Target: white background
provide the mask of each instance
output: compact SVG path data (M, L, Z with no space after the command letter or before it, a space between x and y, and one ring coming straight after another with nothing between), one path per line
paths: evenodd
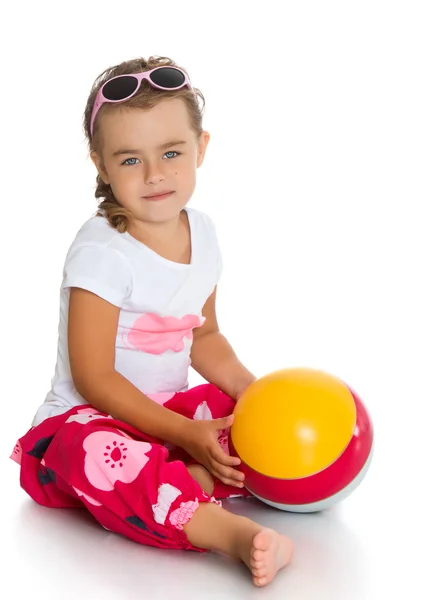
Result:
M75 3L22 2L1 8L1 236L2 412L1 453L2 557L0 585L2 598L117 598L191 598L379 599L388 595L420 599L421 521L420 510L422 306L421 280L422 31L421 4L416 1L380 1L202 2L181 0L177 2L85 2L75 9ZM94 78L106 68L128 58L168 55L189 71L193 84L206 95L204 126L212 136L191 205L209 213L217 225L226 266L217 301L220 327L247 366L258 375L293 365L319 368L343 378L358 392L373 417L377 449L367 477L349 499L328 513L304 516L282 513L257 504L234 502L233 508L290 535L296 543L295 562L266 590L254 588L246 571L215 556L161 552L143 548L104 531L73 511L51 511L34 505L19 487L17 465L8 459L17 438L28 429L33 414L48 390L55 366L60 282L65 254L80 225L95 211L95 175L82 134L82 113Z

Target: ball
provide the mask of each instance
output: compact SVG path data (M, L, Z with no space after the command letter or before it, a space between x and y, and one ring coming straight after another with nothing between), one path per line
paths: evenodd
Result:
M245 474L245 487L260 500L278 509L294 512L314 512L324 510L343 500L357 488L368 470L373 455L373 427L370 415L358 395L344 382L332 375L315 369L295 368L275 371L253 382L240 397L234 409L235 419L230 431L229 442L230 453L242 460L238 468Z

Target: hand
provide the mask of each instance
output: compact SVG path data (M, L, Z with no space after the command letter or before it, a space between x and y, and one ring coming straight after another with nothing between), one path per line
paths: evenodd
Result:
M211 420L189 420L186 424L183 442L182 440L181 445L186 452L201 464L213 475L219 479L225 484L238 487L243 487L244 474L232 467L241 464L240 458L228 456L223 450L218 442L218 431L231 427L234 421L234 414L227 417Z

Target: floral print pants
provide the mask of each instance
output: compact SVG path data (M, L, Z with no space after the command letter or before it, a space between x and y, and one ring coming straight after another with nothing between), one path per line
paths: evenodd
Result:
M55 508L65 507L85 508L107 530L121 534L138 543L163 548L205 551L190 544L183 529L201 502L213 502L219 504L221 499L236 496L251 496L245 489L228 486L214 478L215 487L211 496L204 492L187 470L187 465L197 463L184 450L147 435L129 425L97 410L90 405L76 406L63 414L51 417L31 429L19 439L10 457L20 465L20 484L33 500L44 506ZM216 419L233 413L234 401L211 384L202 384L187 391L174 394L163 406L192 419ZM228 430L220 432L219 443L228 454Z

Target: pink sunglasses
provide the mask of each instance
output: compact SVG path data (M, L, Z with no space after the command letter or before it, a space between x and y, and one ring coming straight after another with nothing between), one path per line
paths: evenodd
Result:
M93 133L94 122L99 110L104 103L118 103L128 99L134 95L139 89L142 81L145 79L154 87L165 90L176 90L181 88L185 85L192 90L190 81L186 73L177 67L159 66L149 71L140 73L119 75L105 82L100 89L97 94L92 112L90 126L91 138Z

